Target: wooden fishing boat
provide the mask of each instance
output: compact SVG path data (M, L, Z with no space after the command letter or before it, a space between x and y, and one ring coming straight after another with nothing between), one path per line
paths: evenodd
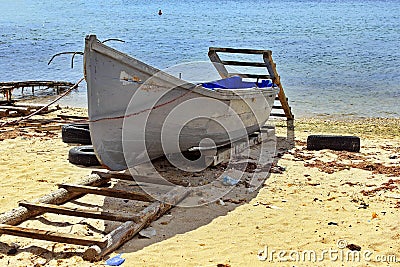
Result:
M100 42L94 34L86 37L84 57L84 69L88 92L88 108L91 138L96 154L103 165L112 170L123 170L161 156L187 150L193 147L204 146L219 146L245 137L249 134L260 129L268 120L275 97L279 89L269 79L258 81L245 81L239 76L203 83L191 83L148 65L136 59L118 51Z

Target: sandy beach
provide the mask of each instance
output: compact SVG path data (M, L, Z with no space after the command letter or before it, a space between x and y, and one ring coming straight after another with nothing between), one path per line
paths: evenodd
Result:
M157 234L150 238L140 238L136 236L106 258L120 254L126 261L120 266L396 266L400 264L400 119L359 119L355 120L315 119L296 119L295 124L295 146L290 148L284 140L287 134L284 121L272 121L278 138L276 164L258 191L245 194L244 185L238 185L235 194L216 202L193 208L176 207L151 225ZM90 174L93 169L68 163L68 151L72 146L61 142L60 122L49 123L54 128L42 129L29 126L6 127L0 134L0 169L2 181L0 204L0 212L5 212L17 207L20 200L33 200L56 189L58 184L76 182ZM0 239L0 266L103 266L104 261L90 263L81 259L83 247L2 235ZM361 149L359 153L327 150L311 151L306 150L306 137L312 134L330 134L355 135L361 137ZM107 230L107 226L96 221L79 218L67 222L54 215L45 214L22 224L31 227L43 226L47 229L63 228L67 232L93 231L98 233ZM85 115L86 110L80 109L63 108L58 111L33 118L39 120L55 118L60 114ZM107 201L103 198L90 197L86 200L104 206Z

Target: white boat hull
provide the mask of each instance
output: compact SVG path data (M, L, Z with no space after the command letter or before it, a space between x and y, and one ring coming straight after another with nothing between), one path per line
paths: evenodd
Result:
M90 127L92 142L97 155L102 164L111 170L123 170L166 154L177 153L199 145L202 140L208 140L216 146L240 139L255 131L259 130L268 119L277 92L277 88L255 88L230 90L226 89L216 89L212 90L183 81L102 44L93 36L88 36L86 40L85 53L85 73L88 89L88 103Z

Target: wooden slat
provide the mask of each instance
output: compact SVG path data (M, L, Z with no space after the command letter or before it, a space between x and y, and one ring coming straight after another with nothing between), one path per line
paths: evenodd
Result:
M33 229L29 228L13 226L10 225L0 224L0 234L5 234L23 237L44 240L62 243L66 243L80 245L89 246L96 245L100 247L104 247L108 241L103 238L97 238L81 237L74 235L64 233L60 233L46 230Z
M243 78L254 78L267 79L271 79L271 76L266 74L257 74L241 73L229 73L230 78L232 76L239 76Z
M60 184L59 187L67 190L71 192L78 192L88 194L93 194L106 196L110 197L128 199L132 200L147 201L147 202L154 201L154 198L147 194L143 192L127 192L127 191L108 188L103 188L87 186L68 184Z
M56 116L63 119L77 119L84 120L88 120L88 117L83 116L67 115L60 114Z
M279 117L286 117L286 115L284 114L275 113L271 113L270 116Z
M129 174L127 174L115 171L110 171L106 172L102 171L92 171L102 177L107 178L111 178L123 180L132 181L141 183L156 184L170 186L174 186L176 185L161 177L156 177L137 175L132 176ZM185 183L181 184L180 185L188 186L186 185L188 184Z
M223 48L211 47L210 46L209 51L221 52L230 53L234 53L251 54L261 54L271 51L269 50L263 50L249 49L245 49L227 48Z
M252 62L234 61L228 61L224 60L226 61L221 61L222 64L227 65L244 66L258 67L262 67L265 68L266 66L267 65L263 62Z
M41 212L46 213L44 212L50 213L61 214L65 215L78 217L98 219L114 221L123 221L121 222L130 221L135 221L139 218L133 215L127 216L128 215L116 214L102 211L86 210L75 208L70 208L62 206L47 204L40 203L36 203L20 202L19 205L24 207L28 209L38 210Z

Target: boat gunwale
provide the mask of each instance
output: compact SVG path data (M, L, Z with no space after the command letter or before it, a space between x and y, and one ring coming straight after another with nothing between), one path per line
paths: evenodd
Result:
M226 100L263 97L267 96L276 95L279 91L279 87L273 87L259 88L255 87L251 88L219 89L215 89L211 90L202 86L201 84L194 84L178 78L166 72L149 65L127 54L117 50L102 43L97 39L96 35L90 35L86 37L85 58L85 77L87 76L86 65L88 54L87 52L92 50L128 66L133 66L143 72L150 76L150 79L155 76L159 79L167 78L178 84L177 88L181 88L187 90L209 97L217 99Z

